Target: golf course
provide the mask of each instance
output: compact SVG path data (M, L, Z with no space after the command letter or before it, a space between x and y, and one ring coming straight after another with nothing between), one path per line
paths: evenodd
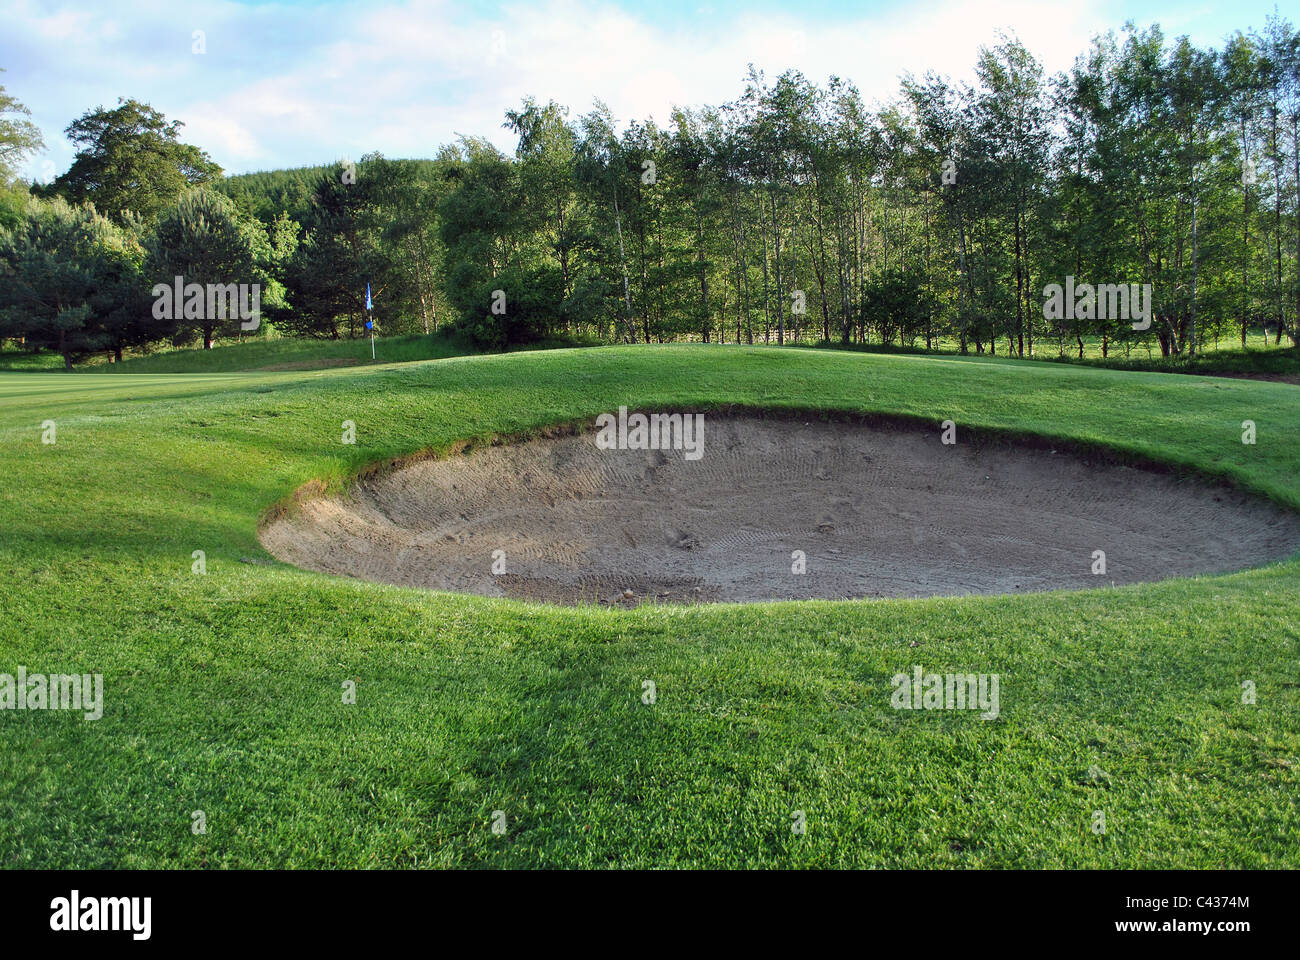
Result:
M269 527L415 464L465 460L549 437L589 443L597 416L627 409L703 414L705 450L730 418L922 438L942 454L1065 457L1114 495L1120 470L1293 520L1300 507L1300 391L1292 384L970 356L925 356L710 344L644 344L468 356L300 369L218 373L0 372L0 643L6 672L103 675L102 717L65 710L6 711L0 721L0 866L11 868L811 867L835 868L1294 868L1300 857L1300 560L1292 550L1258 567L1230 517L1200 536L1234 572L1114 583L1077 557L1086 584L967 595L729 602L550 602L379 582L285 563L262 544ZM896 710L891 678L915 670L1000 677L997 718L967 710ZM760 520L793 515L803 504L762 491L758 472L690 495ZM1044 542L1056 535L1009 501L981 492L978 508ZM834 517L807 538L808 578L833 566ZM920 520L962 492L916 486L906 508ZM1172 537L1188 522L1172 501L1159 525ZM493 544L469 543L486 572ZM1117 571L1124 553L1097 542Z

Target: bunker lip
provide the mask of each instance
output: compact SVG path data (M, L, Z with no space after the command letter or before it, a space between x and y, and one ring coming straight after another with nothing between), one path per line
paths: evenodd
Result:
M957 444L944 445L937 423L920 427L899 417L828 415L821 412L722 412L704 407L705 422L701 457L689 460L682 450L600 449L592 421L549 428L539 437L459 443L449 457L430 452L372 464L341 494L326 497L322 484L310 484L267 515L259 535L276 558L308 569L387 583L549 602L618 604L995 594L1117 585L1239 570L1288 558L1300 548L1300 515L1221 483L1180 478L1177 467L1057 440L957 429Z

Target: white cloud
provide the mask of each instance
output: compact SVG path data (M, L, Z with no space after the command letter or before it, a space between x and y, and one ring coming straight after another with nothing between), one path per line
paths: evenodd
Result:
M143 0L126 12L102 13L97 5L47 14L30 2L19 2L11 15L12 40L0 40L0 64L13 68L3 81L38 115L58 170L65 169L73 152L59 131L84 110L121 96L141 98L186 124L184 134L231 172L328 161L377 149L391 156L429 156L458 133L486 136L507 149L513 140L501 127L504 112L527 95L556 100L582 114L598 96L623 120L651 117L666 124L673 105L718 104L738 96L750 61L772 77L793 66L820 83L833 73L857 83L868 101L893 96L900 73L932 71L969 79L978 46L996 42L998 29L1013 29L1050 71L1066 68L1097 31L1120 25L1101 12L1100 0L1058 7L1046 18L1037 0L902 2L870 15L835 19L778 13L749 13L729 20L707 12L677 20L650 3L624 9L601 0L518 2L488 16L453 0L417 0L369 5L334 3L304 9L204 0L182 9L164 0ZM190 50L192 30L205 29L208 53L194 56ZM27 173L42 174L45 163L37 159Z

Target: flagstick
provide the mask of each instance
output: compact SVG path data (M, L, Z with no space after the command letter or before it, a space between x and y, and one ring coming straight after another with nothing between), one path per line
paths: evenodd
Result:
M367 313L367 321L366 326L370 334L372 350L372 361L376 360L375 351L373 326L372 303L370 285L371 284L367 283L365 304Z

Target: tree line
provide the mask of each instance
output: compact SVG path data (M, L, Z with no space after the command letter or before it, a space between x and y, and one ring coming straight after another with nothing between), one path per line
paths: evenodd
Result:
M331 338L361 335L367 283L373 291L376 323L385 334L453 327L486 348L566 336L587 340L952 345L961 352L1083 356L1085 340L1099 341L1103 354L1140 343L1165 355L1192 355L1210 338L1246 339L1251 329L1296 342L1300 298L1300 37L1288 21L1273 16L1261 32L1238 32L1214 50L1133 26L1095 38L1069 71L1052 77L1014 36L979 51L973 85L930 74L904 77L893 101L873 107L841 77L819 86L793 70L772 79L751 67L738 98L717 107L677 108L664 128L651 121L621 124L599 100L586 114L529 98L503 118L518 145L508 156L483 138L463 137L426 160L392 160L373 153L354 162L225 178L202 151L181 142L178 126L135 100L90 112L67 129L79 149L70 171L0 211L1 334L77 356L160 341L209 343L241 332L222 318L156 319L148 309L150 285L181 275L201 283L262 282L264 317L284 334ZM1152 323L1145 330L1092 304L1045 312L1046 290L1149 284Z

